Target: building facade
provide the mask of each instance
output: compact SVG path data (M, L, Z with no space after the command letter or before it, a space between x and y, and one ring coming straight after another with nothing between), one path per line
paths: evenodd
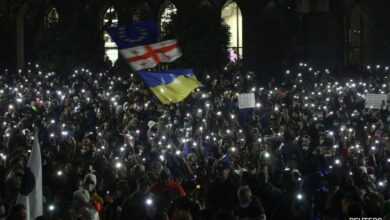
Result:
M63 57L61 65L74 64L75 60L80 64L89 65L104 64L105 57L116 59L117 54L115 45L103 31L106 27L115 23L123 24L144 19L152 20L159 24L170 21L166 11L177 13L196 13L195 5L206 4L213 8L214 18L220 17L228 23L232 32L230 49L243 60L243 69L261 75L266 75L297 62L307 62L314 65L338 68L361 68L368 64L385 64L390 60L390 0L318 0L325 5L314 7L310 6L311 0L165 0L19 0L7 0L0 2L0 67L15 70L23 67L29 62L38 62L41 54L49 51L53 60L47 60L48 64L59 57ZM52 32L48 35L46 29L63 28L60 36ZM45 45L45 38L58 39L58 44ZM61 54L52 53L57 49L52 47L61 47ZM309 9L304 6L305 2L309 2ZM191 26L196 27L195 21ZM60 22L60 27L55 26Z

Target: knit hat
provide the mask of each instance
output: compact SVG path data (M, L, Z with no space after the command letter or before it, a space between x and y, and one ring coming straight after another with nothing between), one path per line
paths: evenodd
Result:
M73 197L78 200L83 201L81 202L88 203L90 200L90 195L88 191L84 189L80 189L78 190L73 193Z
M88 181L88 180L94 183L95 187L97 184L97 180L95 175L93 174L87 174L84 178L84 183Z
M149 121L148 124L149 129L153 127L155 127L153 126L157 123L153 121Z

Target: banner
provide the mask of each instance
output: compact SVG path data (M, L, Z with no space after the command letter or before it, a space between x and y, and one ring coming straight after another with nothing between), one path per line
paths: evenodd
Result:
M375 109L379 109L386 108L387 102L387 94L381 94L367 93L365 96L366 100L365 104L365 108Z
M244 94L240 94L238 98L239 105L239 109L251 108L255 108L256 104L255 98L255 94L253 93L242 93Z

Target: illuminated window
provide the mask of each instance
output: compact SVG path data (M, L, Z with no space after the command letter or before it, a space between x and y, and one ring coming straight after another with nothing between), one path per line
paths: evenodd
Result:
M46 27L50 27L53 24L58 22L59 20L59 16L56 8L55 7L51 7L47 14L47 15L45 19L45 25Z
M108 33L105 30L103 36L104 38L105 58L107 65L110 61L112 64L116 62L118 58L118 48L115 42L114 43ZM105 12L103 16L103 29L105 29L113 25L117 25L118 23L118 16L114 8L110 6Z
M346 57L347 65L352 66L360 66L362 63L362 16L360 7L356 6L355 6L352 12L349 20L346 20L347 23L346 26L347 27L345 31L346 39L346 47L347 45Z
M177 9L175 5L169 1L167 1L163 6L161 13L161 17L160 22L161 33L164 34L165 29L167 25L169 25L172 20L173 16L177 13Z
M243 51L243 47L242 20L242 16L241 11L239 7L236 2L230 1L223 7L221 15L225 23L230 27L230 31L231 35L230 38L229 53L230 58L232 61L237 59L238 58L242 58Z

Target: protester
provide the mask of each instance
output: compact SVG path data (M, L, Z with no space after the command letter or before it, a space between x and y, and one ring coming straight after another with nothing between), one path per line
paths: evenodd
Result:
M239 199L239 205L235 207L233 212L235 216L239 219L252 220L263 220L267 219L265 214L264 209L258 197L252 195L251 189L247 186L241 186L238 190L237 194Z
M10 210L9 216L8 216L7 220L22 220L26 219L26 210L24 206L22 205L14 205Z
M158 181L154 184L152 186L150 191L154 194L159 197L159 201L160 200L164 203L168 204L176 199L176 198L185 196L185 194L184 190L181 185L174 181L171 176L169 169L165 169L161 170L160 175Z
M157 206L158 200L157 196L150 192L151 180L147 177L142 177L137 180L138 189L134 192L127 198L124 201L121 207L121 220L130 219L138 219L143 220L152 219L156 216L157 212Z
M102 208L103 203L103 199L96 193L96 189L97 181L96 176L93 174L87 174L84 178L84 182L83 186L86 188L89 193L91 197L91 202L99 213L101 215L102 215L103 207Z
M206 206L210 208L221 209L224 211L229 211L233 208L237 201L237 197L236 194L238 186L239 179L237 179L235 174L231 170L230 166L225 162L221 162L216 169L216 181L212 183L209 187L207 194Z
M73 207L76 210L78 214L77 214L79 219L88 220L98 220L99 216L97 211L90 201L90 196L88 191L84 189L80 189L80 190L75 191L73 195L74 199Z
M377 65L367 68L362 78L336 78L329 69L318 70L302 62L296 67L285 71L280 81L260 82L260 78L253 73L242 74L234 66L218 73L197 73L204 86L194 90L190 96L180 103L169 105L161 105L135 73L117 72L113 66L107 72L93 73L86 69L79 69L65 75L40 70L38 65L31 65L13 75L6 70L0 78L0 111L1 117L0 156L0 213L3 219L23 219L26 214L25 206L14 205L23 180L27 158L31 152L33 140L33 126L38 127L41 148L44 192L44 219L135 219L139 220L218 219L340 219L354 217L388 218L390 198L390 138L390 118L387 101L365 102L370 93L388 95L390 86L389 68ZM253 108L239 109L241 93L254 93L255 99Z

